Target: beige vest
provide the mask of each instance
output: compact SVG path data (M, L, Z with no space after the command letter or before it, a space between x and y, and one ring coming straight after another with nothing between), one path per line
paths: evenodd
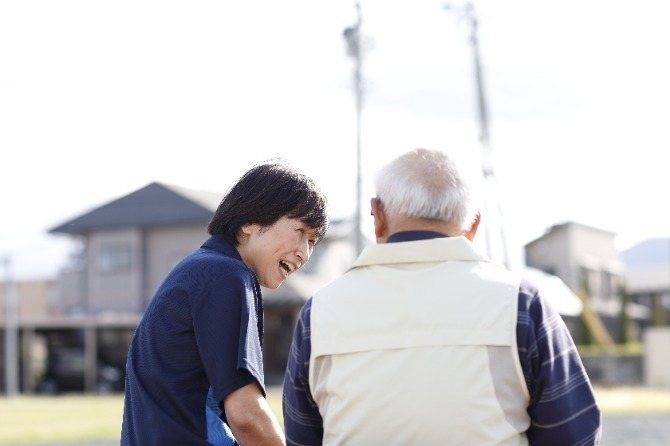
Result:
M324 421L324 445L525 445L530 420L526 410L529 398L517 352L516 327L519 279L505 269L490 262L475 252L467 239L459 237L376 245L366 248L348 272L315 294L311 312L311 352L308 384Z

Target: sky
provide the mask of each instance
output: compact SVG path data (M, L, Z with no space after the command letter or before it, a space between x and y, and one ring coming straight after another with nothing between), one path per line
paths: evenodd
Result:
M138 1L58 1L6 0L0 3L0 256L11 257L14 278L54 277L76 245L66 236L46 234L49 228L154 181L223 193L252 164L280 156L315 178L327 195L332 217L352 216L355 200L355 120L350 61L341 32L355 21L354 1L214 2ZM665 196L670 189L668 118L670 66L667 55L669 5L662 1L475 1L480 23L480 38L498 191L513 264L521 264L523 245L542 235L549 226L571 220L617 232L617 246L622 250L650 237L670 236L670 214ZM466 23L439 1L373 1L363 1L365 99L362 121L364 204L373 193L372 179L377 168L409 149L424 147L446 151L475 182L482 156L478 144L472 61ZM363 223L371 234L368 216Z

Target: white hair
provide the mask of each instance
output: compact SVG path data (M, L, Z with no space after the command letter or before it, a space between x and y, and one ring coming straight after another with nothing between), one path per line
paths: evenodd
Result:
M469 188L453 161L445 154L439 151L423 149L415 149L393 160L378 172L375 183L377 196L388 214L416 218L437 220L453 224L461 231L466 229L471 215L472 202Z

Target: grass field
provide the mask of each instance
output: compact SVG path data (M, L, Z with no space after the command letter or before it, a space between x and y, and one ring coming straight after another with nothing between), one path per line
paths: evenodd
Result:
M604 414L627 414L664 413L670 413L670 389L658 389L638 387L616 387L612 388L595 388L597 400Z
M11 444L18 442L56 440L60 441L105 438L119 438L123 405L123 396L119 395L112 396L69 396L47 397L21 397L0 400L0 443Z
M0 444L10 444L51 441L72 441L96 439L118 439L120 430L123 405L123 395L112 396L70 396L48 397L20 397L12 399L0 399ZM639 388L596 388L598 402L605 414L619 414L670 413L670 390ZM277 415L281 418L281 388L270 388L268 395L269 402Z

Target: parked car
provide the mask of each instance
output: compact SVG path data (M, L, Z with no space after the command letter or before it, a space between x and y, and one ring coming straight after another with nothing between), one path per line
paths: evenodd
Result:
M60 346L56 346L51 349L47 362L47 368L43 379L36 388L39 393L52 394L68 391L84 391L84 353L82 348ZM97 393L108 393L124 390L124 375L121 368L98 361L97 368L96 389Z

